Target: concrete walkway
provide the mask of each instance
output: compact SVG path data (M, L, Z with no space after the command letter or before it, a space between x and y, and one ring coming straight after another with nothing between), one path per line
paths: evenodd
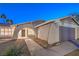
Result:
M56 46L46 49L43 48L38 44L34 41L30 39L25 39L25 41L32 56L62 56L67 54L77 49L77 47L73 44L67 41L62 43L61 44L61 45Z
M28 37L31 39L44 48L47 48L48 46L48 42L39 38L36 37L32 35Z

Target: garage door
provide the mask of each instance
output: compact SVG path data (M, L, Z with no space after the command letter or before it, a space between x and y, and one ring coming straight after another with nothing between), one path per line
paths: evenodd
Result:
M75 39L75 28L63 27L61 27L63 26L59 27L59 33L60 41L73 40Z

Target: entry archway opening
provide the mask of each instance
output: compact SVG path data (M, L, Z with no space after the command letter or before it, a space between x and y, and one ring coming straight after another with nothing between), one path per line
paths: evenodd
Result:
M36 37L35 36L35 34L36 34L34 30L31 28L22 28L24 29L20 29L18 33L18 39L23 39L28 38L32 36Z

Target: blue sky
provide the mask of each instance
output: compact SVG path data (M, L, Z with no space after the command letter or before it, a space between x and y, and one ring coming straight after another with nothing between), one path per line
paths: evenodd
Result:
M13 20L14 22L14 24L26 22L37 20L39 19L48 20L54 19L66 16L70 14L70 13L74 13L74 12L78 13L79 11L79 4L75 4L71 3L73 4L63 3L64 4L58 3L51 3L47 4L49 3L45 4L47 3L42 4L38 3L28 3L22 4L24 3L20 4L21 3L17 4L19 3L15 4L10 4L12 3L8 4L9 3L5 4L0 4L0 14L2 14L2 13L6 15L8 18ZM1 19L0 22L2 21Z

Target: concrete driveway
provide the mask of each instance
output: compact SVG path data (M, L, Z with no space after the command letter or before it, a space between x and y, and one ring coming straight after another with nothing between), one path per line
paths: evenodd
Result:
M73 44L67 41L62 43L61 44L61 45L50 47L52 48L45 49L43 48L35 42L33 40L29 39L25 39L25 41L32 56L63 56L77 49L77 47Z

